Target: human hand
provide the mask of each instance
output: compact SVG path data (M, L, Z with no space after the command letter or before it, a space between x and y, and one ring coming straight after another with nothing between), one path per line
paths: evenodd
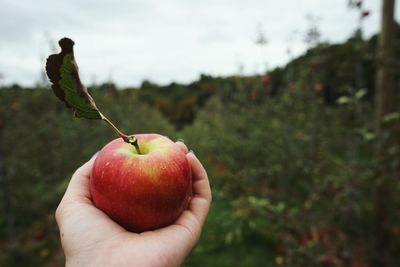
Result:
M135 233L129 232L112 220L104 213L95 207L91 199L89 188L89 178L96 155L89 161L77 170L72 177L65 194L56 211L56 219L60 232L61 241L66 260L66 266L117 266L173 267L181 265L199 239L201 231L208 213L211 201L211 191L206 171L193 153L188 151L185 145L181 141L175 144L185 152L192 169L193 177L193 196L188 207L174 223L166 227L141 233Z

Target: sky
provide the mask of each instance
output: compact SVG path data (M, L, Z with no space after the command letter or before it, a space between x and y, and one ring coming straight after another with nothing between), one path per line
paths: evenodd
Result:
M321 34L321 41L336 43L342 42L351 36L357 27L359 19L358 11L348 8L348 0L282 0L278 1L266 0L123 0L42 0L28 1L0 0L0 85L16 83L26 86L31 86L41 81L46 57L50 54L60 51L56 41L63 37L71 37L75 42L75 55L83 82L88 85L111 81L122 87L139 86L145 80L164 85L172 82L189 83L199 78L201 74L217 76L226 76L238 74L253 75L284 65L292 58L301 54L309 47L304 41L304 34L313 23L317 23ZM370 11L370 16L364 19L362 25L364 36L368 38L379 30L380 14L380 0L363 0L363 8ZM262 45L256 43L259 31L266 37L267 43ZM395 13L396 20L400 21L400 8L397 2ZM313 19L306 19L309 14Z

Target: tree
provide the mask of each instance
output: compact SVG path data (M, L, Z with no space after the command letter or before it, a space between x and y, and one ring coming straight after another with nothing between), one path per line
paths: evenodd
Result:
M388 266L387 259L383 259L380 252L390 249L391 243L390 241L391 237L389 230L390 224L390 212L388 209L388 203L392 198L394 188L392 184L396 182L395 176L399 175L398 170L394 172L391 162L392 155L390 155L391 147L398 145L398 141L395 136L395 128L393 124L385 123L385 119L390 114L396 112L396 100L394 66L392 66L395 56L394 42L395 36L395 29L394 12L395 0L382 0L381 27L381 31L379 35L379 41L377 55L376 94L376 115L375 120L376 128L379 138L377 145L376 152L377 162L379 167L377 184L375 194L375 243L377 255L374 260L378 266Z

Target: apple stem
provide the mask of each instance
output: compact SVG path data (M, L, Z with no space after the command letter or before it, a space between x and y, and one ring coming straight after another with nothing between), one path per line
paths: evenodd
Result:
M126 142L134 146L138 154L141 154L137 139L134 135L127 135L122 132L106 117L100 112L99 112L102 119L104 121L113 128L116 133Z
M142 154L141 153L138 143L137 138L133 135L124 135L120 137L126 142L134 146L138 154Z

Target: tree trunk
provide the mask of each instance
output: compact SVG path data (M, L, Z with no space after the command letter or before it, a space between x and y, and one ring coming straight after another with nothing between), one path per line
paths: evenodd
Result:
M394 32L395 28L394 11L395 0L382 0L382 7L381 30L379 37L379 42L377 54L378 64L377 68L376 95L376 121L378 132L382 132L382 120L385 115L395 111L396 106L395 93L395 80L394 73L395 71L391 65L395 58L394 47ZM378 146L378 154L381 155L385 153L385 142L381 142Z
M378 170L377 181L375 191L375 201L374 205L375 213L375 249L376 254L373 260L376 266L389 266L394 263L386 256L391 247L391 237L388 229L390 226L390 206L395 181L391 164L392 160L389 151L391 146L396 144L393 127L384 123L384 117L389 114L396 111L395 78L395 70L391 64L395 58L394 44L395 30L394 12L395 0L382 0L381 21L381 31L379 35L379 41L377 55L376 98L376 116L375 120L377 133L379 137L376 149L376 155Z

